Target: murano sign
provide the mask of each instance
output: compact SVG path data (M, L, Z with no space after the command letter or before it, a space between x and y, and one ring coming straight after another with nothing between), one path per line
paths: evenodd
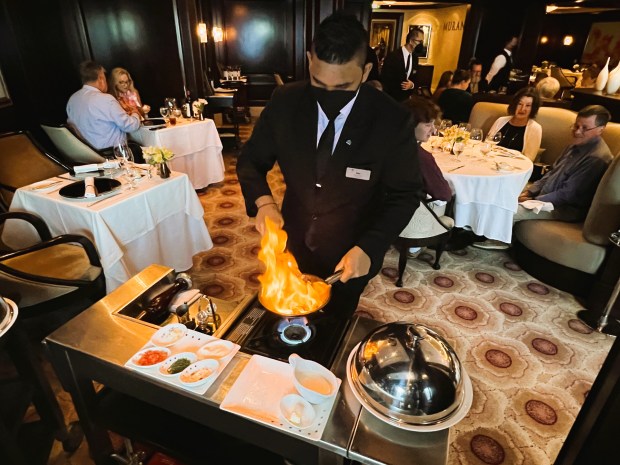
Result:
M443 26L443 30L446 31L462 31L464 28L464 21L446 21Z

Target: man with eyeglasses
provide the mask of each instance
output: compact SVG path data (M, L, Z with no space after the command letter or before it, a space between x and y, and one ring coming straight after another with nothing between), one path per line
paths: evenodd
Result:
M413 92L414 86L415 76L418 66L418 59L424 38L424 33L422 29L418 27L413 27L406 36L406 43L400 48L388 54L384 60L383 66L381 72L381 82L385 92L397 101L401 102L409 98Z
M591 105L584 108L577 114L576 121L570 128L572 136L571 142L547 173L539 180L526 187L517 200L521 203L532 199L551 204L554 208L550 211L542 210L536 213L520 204L512 221L516 222L531 219L546 219L570 222L581 222L586 217L598 185L613 157L609 148L601 136L611 116L607 109L599 105ZM479 248L490 249L506 249L510 245L498 241L487 240L473 245Z

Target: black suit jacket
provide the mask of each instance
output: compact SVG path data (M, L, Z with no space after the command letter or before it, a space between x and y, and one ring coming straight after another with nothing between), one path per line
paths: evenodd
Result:
M413 89L407 90L402 90L401 85L405 80L409 80L415 83L415 76L419 62L418 56L412 53L412 72L407 77L405 63L402 51L402 47L399 48L391 52L385 57L381 72L381 82L383 86L383 90L394 99L400 102L406 99L413 93Z
M289 236L288 248L297 258L301 271L325 276L331 274L342 257L352 246L359 245L372 260L370 278L379 271L386 251L409 221L422 197L422 184L414 135L414 128L408 112L372 86L362 86L346 122L319 188L316 184L316 157L318 109L308 82L297 82L278 87L263 111L250 139L244 146L238 159L237 172L249 216L256 216L255 200L260 196L272 194L266 179L267 173L277 162L282 172L286 186L282 210L286 230ZM313 259L318 258L321 266L308 271L301 252L305 248L312 253ZM350 167L370 172L370 180L356 179L346 175Z

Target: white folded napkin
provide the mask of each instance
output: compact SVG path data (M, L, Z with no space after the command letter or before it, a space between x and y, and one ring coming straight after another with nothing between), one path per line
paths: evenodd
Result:
M541 211L549 212L554 210L553 204L549 202L545 202L537 200L527 200L519 203L526 209L534 211L533 212L537 214Z
M98 196L97 195L97 191L94 182L94 178L92 177L86 177L84 180L85 188L85 192L84 197L89 198Z
M110 160L103 163L97 164L78 165L73 167L73 169L76 174L79 173L91 172L106 169L118 169L120 166L119 162Z
M186 303L190 304L198 297L199 293L199 289L190 289L177 294L172 301L169 307L169 312L175 312L177 307L182 304Z

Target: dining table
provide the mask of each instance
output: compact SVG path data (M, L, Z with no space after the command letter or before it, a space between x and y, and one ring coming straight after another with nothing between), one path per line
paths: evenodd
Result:
M200 120L189 118L177 118L174 126L169 123L162 127L143 125L138 129L130 134L130 138L142 146L149 146L166 147L174 153L174 157L167 163L172 170L187 174L194 189L202 189L212 184L224 181L224 164L222 154L223 146L216 127L214 121L210 119Z
M475 234L507 243L511 243L513 218L518 208L518 197L530 178L533 168L533 162L519 152L496 146L486 154L481 153L479 144L468 144L460 157L441 149L442 143L431 142L422 145L432 154L444 177L448 181L455 196L454 215L455 227L470 228Z
M67 174L48 179L51 188L36 188L45 184L38 183L17 189L10 206L10 211L25 211L38 215L44 220L53 236L64 234L77 234L87 236L97 248L105 275L107 293L111 292L145 267L155 263L171 267L180 272L191 268L194 255L212 248L213 244L203 217L204 210L186 173L173 172L168 179L144 175L135 184L134 190L125 181L118 189L94 198L69 198L62 195L62 188L76 182L81 182ZM38 240L38 235L30 225L23 221L11 219L6 222L1 238L9 247L18 248L30 245Z

